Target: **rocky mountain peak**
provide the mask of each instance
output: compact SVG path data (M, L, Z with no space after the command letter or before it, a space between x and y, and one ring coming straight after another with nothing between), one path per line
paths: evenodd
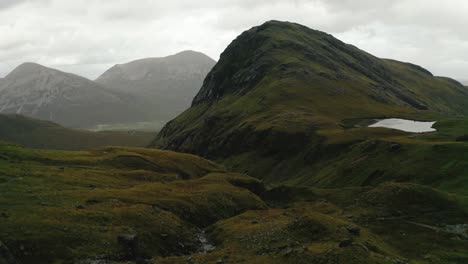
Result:
M10 80L25 77L29 75L33 75L44 74L44 73L54 71L51 69L46 67L39 64L30 62L26 62L18 66L4 78L7 80Z
M203 53L192 51L184 51L170 56L164 57L146 58L133 61L123 64L118 64L114 66L101 75L96 81L102 84L109 86L109 88L120 88L118 82L124 81L153 80L178 79L183 79L192 78L193 76L202 74L204 77L208 71L212 68L215 63L215 61ZM121 87L125 90L129 87Z
M403 83L396 83L392 76L394 67L390 65L396 62L378 58L349 44L343 42L329 34L294 23L275 21L269 21L259 26L251 28L243 33L232 42L222 54L219 61L206 78L203 86L193 101L193 106L205 102L213 102L228 94L243 95L247 93L267 76L282 74L301 79L309 79L317 77L331 81L348 79L352 76L361 76L366 79L373 85L387 89L383 87L395 87L395 90L406 90ZM409 104L421 110L426 108L422 103L410 101L407 97L412 95L404 95L398 91L392 91L393 95L401 99L405 104ZM422 67L407 63L404 65L417 75L433 77L431 73Z
M216 100L228 93L239 94L244 94L252 87L256 85L264 76L266 72L281 64L284 60L283 56L302 57L304 52L310 54L308 59L319 56L319 50L331 46L341 46L345 44L326 33L310 29L304 26L294 23L272 20L244 32L233 41L221 55L220 60L208 75L201 90L194 100L193 105L208 101Z

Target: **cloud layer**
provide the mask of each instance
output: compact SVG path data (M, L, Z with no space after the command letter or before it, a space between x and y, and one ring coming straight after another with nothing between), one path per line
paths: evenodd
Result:
M188 49L201 51L216 59L228 44L243 31L271 19L292 21L330 33L377 56L412 62L427 68L435 74L468 80L468 17L468 0L448 0L444 1L428 0L310 0L202 0L198 1L186 0L163 1L145 0L115 0L111 1L91 0L0 0L0 77L5 75L22 62L29 61L94 78L112 65L146 57L164 56Z

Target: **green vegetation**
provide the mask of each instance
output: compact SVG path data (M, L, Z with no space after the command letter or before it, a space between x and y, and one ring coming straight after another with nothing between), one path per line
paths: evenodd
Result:
M258 181L246 176L226 173L223 167L198 157L166 151L111 147L79 152L32 150L8 144L0 144L0 183L2 191L0 195L0 239L21 263L59 263L98 258L120 260L184 254L198 250L196 235L200 229L218 220L232 216L249 209L264 209L266 204L246 188L257 186ZM128 237L130 245L120 241Z
M281 185L266 191L260 181L245 175L226 172L224 167L196 156L168 151L118 147L107 147L84 151L34 150L3 142L0 146L0 235L1 247L0 262L13 258L22 263L122 263L148 261L152 263L271 263L448 263L462 263L468 261L468 230L463 226L468 216L468 207L461 195L450 194L422 185L403 183L387 183L364 187L324 189ZM207 242L199 238L206 231ZM215 247L204 251L208 242Z
M198 262L223 260L227 262L272 263L342 263L383 263L467 263L466 232L468 201L468 144L468 90L457 81L435 76L417 65L378 58L340 41L327 34L292 23L271 21L245 32L231 43L209 75L191 108L167 124L150 146L200 155L224 164L229 170L245 173L262 179L270 190L262 196L273 210L250 212L216 223L212 228L212 237L221 248L211 254L193 257ZM400 118L437 121L437 133L417 134L382 128L368 128L368 120L377 118ZM354 241L354 247L339 248L339 242L348 238L337 230L352 223L364 231L362 240ZM306 217L311 230L289 230L292 221ZM186 258L173 258L163 263L184 262ZM310 239L310 232L318 235ZM288 244L288 239L299 244ZM244 252L242 257L233 252Z
M274 209L249 211L235 217L218 222L209 228L212 238L216 243L217 249L207 254L195 254L189 258L195 263L215 263L220 260L229 263L417 263L465 263L468 259L466 248L468 242L463 235L450 232L448 226L454 226L465 221L467 213L455 198L427 187L411 184L384 184L373 188L314 189L301 187L290 187L282 186L268 191L262 196ZM156 258L153 263L186 263L187 257Z
M16 115L0 115L0 140L5 141L12 142L33 148L55 149L68 150L81 150L104 146L114 145L134 147L143 147L149 144L153 137L153 132L127 131L106 131L94 132L83 130L65 128L57 124L48 121L44 121Z

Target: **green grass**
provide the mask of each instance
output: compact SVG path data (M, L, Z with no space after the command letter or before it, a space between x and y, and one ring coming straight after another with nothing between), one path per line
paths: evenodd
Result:
M446 224L464 223L468 212L454 197L424 186L411 184L385 184L377 187L333 189L323 189L283 186L267 191L262 197L272 208L268 210L252 210L231 218L219 221L209 228L212 240L216 246L216 250L207 254L194 254L189 258L198 263L214 263L220 260L230 263L398 263L397 260L420 264L437 263L445 264L462 263L467 260L467 242L456 235L442 231ZM186 263L188 257L155 258L152 263ZM354 234L348 231L349 227L359 228L359 234ZM351 241L349 246L340 247L340 243L347 240Z
M462 263L467 260L467 241L455 234L444 231L446 226L463 224L468 215L468 205L461 194L452 194L419 184L399 183L374 184L363 187L320 188L280 186L266 191L259 180L242 174L230 173L222 166L196 156L168 151L135 148L107 147L84 151L34 150L3 142L0 146L0 239L8 248L8 252L23 263L71 263L83 260L97 259L124 263L138 258L151 259L155 263L186 263L188 258L198 262L216 262L220 260L237 263L341 263L394 263L399 259L408 259L410 263L428 264L432 261L443 264ZM198 253L200 245L196 235L204 228L216 249L206 254ZM123 246L118 237L123 235L136 235L138 242L134 249ZM361 235L354 235L346 229L351 226L358 227ZM341 248L339 244L348 239L353 240L350 245Z
M226 173L223 167L198 157L166 151L111 147L79 152L34 150L1 143L0 184L2 191L0 195L0 239L21 263L64 263L102 256L107 259L125 259L125 251L118 242L118 235L134 234L139 238L138 255L142 258L190 253L197 250L198 242L195 235L201 228L218 220L232 216L249 209L262 209L266 206L257 196L247 189L251 186L256 186L257 180L244 176Z

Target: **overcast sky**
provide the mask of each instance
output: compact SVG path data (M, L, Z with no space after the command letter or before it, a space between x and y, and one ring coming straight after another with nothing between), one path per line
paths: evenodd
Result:
M421 65L436 74L461 79L468 79L468 0L266 0L67 0L0 0L0 78L24 61L34 62L94 79L112 65L141 58L164 56L189 49L203 52L217 60L219 55L232 40L243 31L271 19L297 22L332 34L342 40L380 57L392 58Z

